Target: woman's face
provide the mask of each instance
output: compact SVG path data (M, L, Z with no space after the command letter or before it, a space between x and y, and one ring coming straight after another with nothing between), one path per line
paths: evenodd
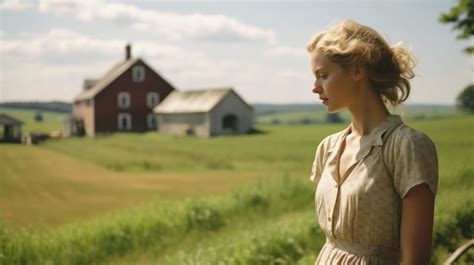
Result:
M350 106L355 97L355 81L350 72L345 70L338 64L332 62L321 52L316 50L311 53L311 65L313 73L315 76L314 86L312 92L319 95L319 97L324 105L325 105L328 112L336 112L341 110Z

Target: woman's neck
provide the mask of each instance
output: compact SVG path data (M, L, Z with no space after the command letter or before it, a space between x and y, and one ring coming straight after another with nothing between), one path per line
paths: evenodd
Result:
M390 115L390 113L385 106L381 97L378 93L371 89L366 89L357 102L357 104L354 104L348 108L348 109L351 114L352 121L351 126L351 134L355 134L352 136L362 136L367 135L383 120Z

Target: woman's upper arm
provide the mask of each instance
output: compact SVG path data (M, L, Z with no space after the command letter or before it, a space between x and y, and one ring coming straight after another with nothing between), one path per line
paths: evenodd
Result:
M434 206L435 196L426 183L423 183L410 189L402 201L402 210L400 236L401 244L402 264L407 265L418 264L416 265L430 264L432 235L434 212Z
M436 194L438 183L438 161L436 148L434 144L428 136L410 128L405 128L400 134L394 146L394 154L391 158L391 163L394 169L393 174L394 187L396 191L400 196L403 199L412 188L424 182L429 187L433 194Z

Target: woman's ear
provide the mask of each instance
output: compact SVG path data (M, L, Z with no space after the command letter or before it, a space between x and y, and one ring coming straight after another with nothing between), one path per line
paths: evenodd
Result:
M351 73L352 77L354 81L360 81L365 75L365 68L363 66L359 65L354 65L356 66L352 66Z

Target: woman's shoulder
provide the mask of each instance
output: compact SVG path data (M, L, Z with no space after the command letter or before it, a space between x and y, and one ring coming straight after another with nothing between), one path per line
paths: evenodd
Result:
M431 138L425 133L407 125L403 123L396 127L384 144L389 147L397 153L412 152L412 151L416 152L421 150L419 149L430 149L436 152L435 144Z
M432 144L433 142L429 136L425 133L407 125L403 123L401 125L396 128L395 128L393 133L393 137L389 137L389 140L396 143L399 146L405 144L412 143L416 144L417 143L430 143Z

